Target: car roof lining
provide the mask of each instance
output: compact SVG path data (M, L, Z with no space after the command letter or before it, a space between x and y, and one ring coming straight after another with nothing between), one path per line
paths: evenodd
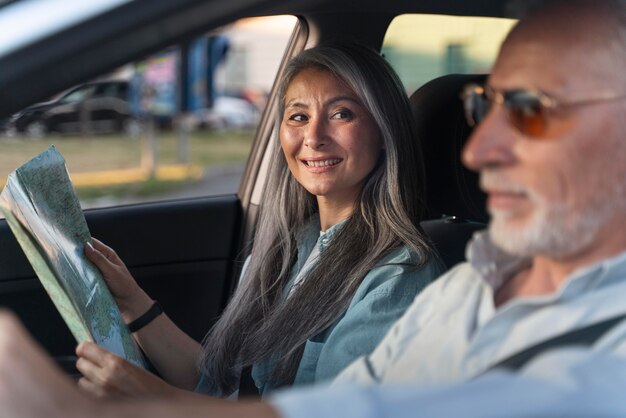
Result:
M319 35L317 41L348 38L379 49L388 24L396 15L406 13L426 13L485 16L502 16L505 0L478 0L470 2L460 2L453 0L425 1L387 0L383 2L376 0L350 0L339 2L328 0L240 0L219 1L193 0L136 0L14 52L0 57L0 88L3 93L0 99L0 117L4 117L30 104L47 98L78 83L87 81L129 62L143 58L168 46L186 41L211 29L220 27L240 18L281 14L295 14L306 20L313 34Z

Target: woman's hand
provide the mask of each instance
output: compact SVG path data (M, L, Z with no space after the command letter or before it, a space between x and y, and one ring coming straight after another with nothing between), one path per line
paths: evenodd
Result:
M119 307L123 317L128 323L141 315L151 306L152 302L151 298L139 287L125 265L114 250L93 237L93 245L88 242L85 246L85 255L100 271Z
M201 345L178 328L165 314L161 314L147 326L132 334L135 340L149 357L161 376L178 390L191 391L196 387L199 376L196 363L201 352ZM127 324L143 315L153 305L153 301L137 284L124 264L113 250L94 238L92 248L85 244L85 254L100 270L120 309L124 320ZM133 389L143 388L143 384L153 387L151 383L165 383L139 368L134 368L128 363L104 355L105 351L92 344L81 344L78 348L79 362L85 370L86 378L82 384L85 389L91 388L96 392L104 394L103 386L111 385L112 390L124 392L126 388L123 381L116 380L121 376L128 375ZM144 380L146 375L149 379Z
M180 392L180 389L173 387L161 379L139 367L108 351L92 342L83 342L76 348L76 353L79 357L76 366L83 376L78 382L78 387L85 392L100 398L111 397L129 397L138 398L170 396Z

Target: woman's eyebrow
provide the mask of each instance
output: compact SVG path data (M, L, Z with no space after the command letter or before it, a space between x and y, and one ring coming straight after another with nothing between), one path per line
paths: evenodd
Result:
M339 96L335 96L330 98L323 103L324 106L328 106L340 101L349 101L354 103L360 106L362 106L361 102L353 96L345 95L341 95ZM285 104L285 108L307 108L310 106L304 102L298 101L300 100L296 98L290 100Z
M329 99L324 102L324 105L327 106L335 103L341 101L349 101L354 103L360 106L362 106L361 102L356 98L353 96L346 95L342 95L340 96L336 96Z
M285 104L285 108L306 108L309 106L304 103L297 100L299 99L291 99Z

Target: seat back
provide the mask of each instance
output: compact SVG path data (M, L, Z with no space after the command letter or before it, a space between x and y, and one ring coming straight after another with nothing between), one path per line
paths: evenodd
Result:
M486 196L479 188L477 174L466 169L461 162L461 151L472 129L467 125L460 95L464 86L469 83L483 83L486 75L461 75L455 74L439 77L425 84L413 93L410 99L418 130L418 137L423 153L426 181L426 220L420 224L435 246L447 268L464 260L466 243L476 231L484 228L489 218L485 208Z

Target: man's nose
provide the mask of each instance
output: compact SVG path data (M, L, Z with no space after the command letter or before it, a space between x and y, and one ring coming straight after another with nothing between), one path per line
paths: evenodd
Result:
M485 119L477 125L464 147L462 154L462 160L465 166L470 169L476 171L488 166L503 165L509 164L515 161L515 157L513 148L516 135L506 116L506 110L500 106L494 106L489 112Z
M319 149L330 142L328 128L328 123L322 118L311 118L307 124L307 128L305 132L304 145L312 149Z

